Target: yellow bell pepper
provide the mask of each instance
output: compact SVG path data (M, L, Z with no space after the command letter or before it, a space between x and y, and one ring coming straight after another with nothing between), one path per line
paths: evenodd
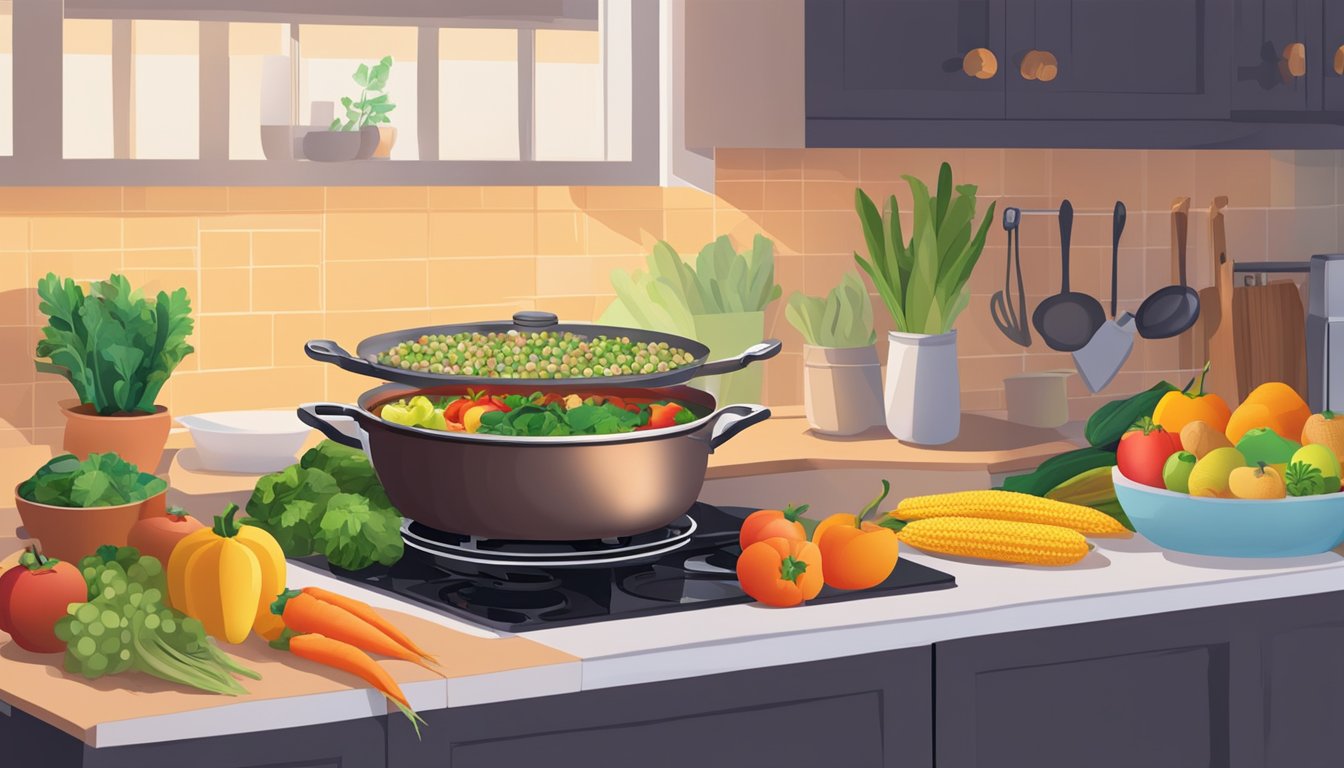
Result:
M273 631L276 618L269 611L270 604L285 587L286 565L282 549L270 534L258 527L238 525L233 519L239 507L230 503L224 515L215 517L214 527L195 532L182 540L173 550L168 567L169 600L174 607L202 622L208 634L228 643L241 643L253 629L264 635Z
M1221 433L1226 429L1232 412L1228 405L1218 394L1204 393L1204 381L1210 367L1207 362L1199 376L1195 391L1174 391L1166 393L1158 402L1152 415L1153 422L1164 430L1173 434L1179 434L1187 424L1196 421L1202 421Z

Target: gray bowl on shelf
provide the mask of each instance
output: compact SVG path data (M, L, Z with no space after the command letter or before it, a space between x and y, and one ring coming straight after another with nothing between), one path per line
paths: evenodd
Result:
M379 133L375 126L367 126L358 131L311 131L303 137L302 152L307 159L322 162L340 162L370 158L376 149L379 141Z

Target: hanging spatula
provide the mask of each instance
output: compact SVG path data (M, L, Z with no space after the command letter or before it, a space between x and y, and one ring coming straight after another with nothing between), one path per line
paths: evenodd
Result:
M1084 347L1072 353L1078 371L1089 390L1094 393L1101 391L1111 382L1132 352L1135 332L1134 315L1127 312L1116 318L1118 291L1118 247L1126 221L1126 210L1123 202L1117 201L1113 213L1112 294L1110 306L1111 320L1102 325Z

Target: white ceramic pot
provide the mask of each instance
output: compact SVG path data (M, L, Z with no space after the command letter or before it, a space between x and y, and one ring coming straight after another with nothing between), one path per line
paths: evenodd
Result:
M803 345L805 414L811 428L820 433L836 435L854 435L884 422L881 367L875 346L851 348L833 348Z
M948 443L958 436L960 424L960 393L955 330L944 334L930 335L889 332L888 366L884 393L887 429L899 440L915 444L936 445Z

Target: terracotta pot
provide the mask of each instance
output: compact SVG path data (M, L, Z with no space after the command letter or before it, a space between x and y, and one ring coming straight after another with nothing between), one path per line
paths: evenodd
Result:
M155 473L166 444L172 420L165 407L156 405L154 414L142 414L103 416L96 413L92 406L79 404L74 400L62 402L61 406L67 417L63 448L83 460L91 453L115 452L124 460L136 465L142 472Z
M374 159L388 159L395 143L397 135L397 131L396 127L388 125L380 125L376 126L379 136L379 142L372 156Z
M885 422L880 362L875 346L851 348L831 348L803 345L805 414L813 431L835 435L854 435Z
M166 490L144 501L115 506L82 508L52 506L29 501L19 496L16 487L15 500L19 515L28 536L40 540L44 554L72 563L96 551L98 547L105 545L126 546L130 529L140 518L155 509L162 515L165 508Z

